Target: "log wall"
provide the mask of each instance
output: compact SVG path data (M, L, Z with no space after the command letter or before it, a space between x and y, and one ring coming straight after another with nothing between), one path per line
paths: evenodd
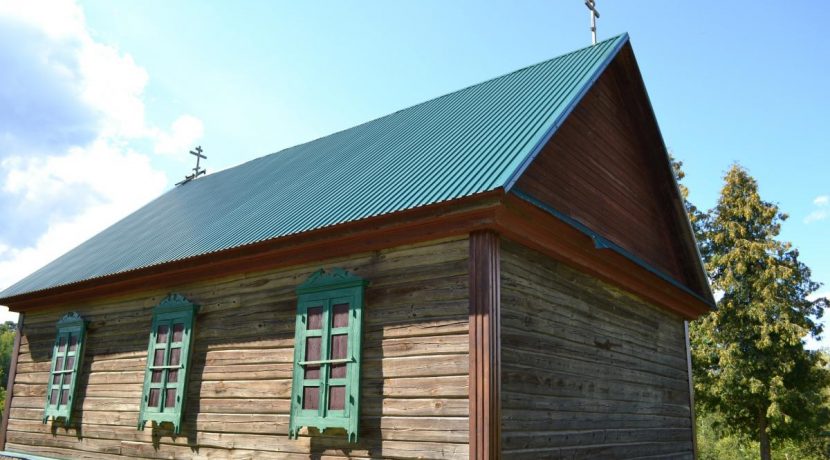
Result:
M153 292L72 307L88 319L87 346L73 414L79 425L72 429L41 423L56 322L68 309L28 313L22 337L5 449L61 458L110 458L114 455L159 458L278 458L283 459L396 458L466 459L469 455L468 346L468 240L455 239L374 252L313 264L246 275L213 282L182 286L175 291L202 305L196 320L196 332L182 434L174 438L170 432L136 429L152 309L168 292ZM295 441L287 438L296 301L294 289L314 271L320 268L343 267L369 280L364 318L360 440L355 446L345 443L345 436L303 436Z
M681 318L645 303L633 296L573 270L538 253L508 241L502 241L501 263L502 359L502 450L504 458L519 459L588 458L693 458L691 415L685 345L684 324Z

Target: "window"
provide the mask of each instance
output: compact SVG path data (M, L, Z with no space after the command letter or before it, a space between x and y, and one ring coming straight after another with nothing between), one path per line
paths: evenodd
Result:
M53 349L43 422L45 424L50 416L55 421L62 417L65 427L69 427L78 374L83 356L83 348L86 323L78 313L73 312L65 315L58 321L57 326L58 332Z
M180 433L182 416L186 393L186 380L191 347L195 314L199 307L180 295L172 294L166 298L155 308L149 340L147 362L138 425L138 430L143 430L147 422L154 422L158 425L165 422L171 423L176 434Z
M296 439L301 426L312 427L322 431L329 428L342 428L346 430L349 442L358 442L359 401L359 386L363 293L366 281L341 269L334 269L328 272L321 270L315 273L304 283L297 288L298 304L296 320L295 347L289 437Z

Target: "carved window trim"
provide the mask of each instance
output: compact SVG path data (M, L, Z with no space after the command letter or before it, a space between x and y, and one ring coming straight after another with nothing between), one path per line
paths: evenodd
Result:
M53 348L46 397L43 419L44 425L51 416L55 422L62 418L65 427L70 426L73 406L77 389L78 376L84 354L85 336L87 323L77 312L70 312L63 316L56 325L58 331Z
M147 359L138 423L138 429L142 431L148 421L157 425L167 422L172 424L174 433L179 434L181 430L181 422L187 394L187 380L193 341L195 321L198 306L181 295L171 294L159 303L154 312L151 330L149 336ZM155 361L158 352L162 356L160 364ZM177 353L178 363L173 362ZM174 340L179 333L179 340Z
M295 346L289 430L289 437L295 439L303 426L321 431L332 428L345 429L349 443L357 442L359 429L361 341L364 292L367 281L340 268L336 268L329 271L320 270L311 275L308 280L297 288L298 300L295 330ZM309 338L318 338L320 345L319 359L308 361L306 347ZM333 337L348 335L345 356L333 357L334 346ZM339 325L335 323L335 308L347 304L348 325L342 325L343 317L338 315ZM318 309L321 316L319 328L309 326L310 318L309 309L315 316ZM307 377L306 368L318 368L317 378ZM332 407L335 399L339 399L342 392L343 409ZM317 401L307 405L304 398L315 395L314 388L318 389L316 393ZM344 366L346 375L340 375ZM337 398L329 398L336 392Z

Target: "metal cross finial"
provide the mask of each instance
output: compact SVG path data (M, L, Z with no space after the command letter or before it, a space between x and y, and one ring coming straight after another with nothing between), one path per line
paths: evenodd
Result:
M589 11L590 16L591 20L592 44L594 46L597 42L596 25L596 21L600 16L599 12L596 9L595 0L585 0L585 4Z
M201 153L203 152L201 146L197 146L195 149L190 151L189 153L196 156L197 160L196 167L192 168L195 173L185 176L184 180L176 184L178 186L186 183L206 173L206 170L200 168L200 159L207 159L207 157Z

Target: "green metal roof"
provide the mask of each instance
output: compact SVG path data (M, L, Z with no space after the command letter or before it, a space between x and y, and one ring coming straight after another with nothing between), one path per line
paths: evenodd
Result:
M510 187L629 38L625 34L594 45L446 95L310 142L295 146L201 178L172 190L0 293L0 299L164 263L329 226Z

